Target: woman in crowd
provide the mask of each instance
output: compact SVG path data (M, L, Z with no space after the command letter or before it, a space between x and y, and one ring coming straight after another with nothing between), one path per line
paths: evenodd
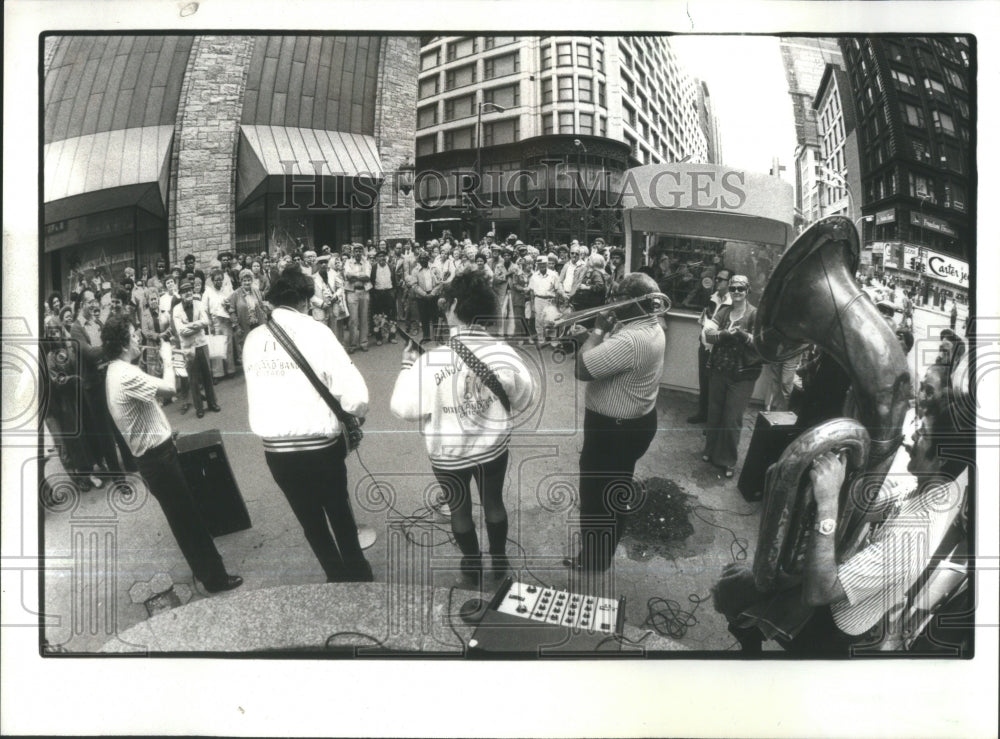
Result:
M756 308L748 301L749 281L745 275L734 275L728 284L732 305L722 305L715 314L714 325L708 324L704 330L705 341L712 347L709 359L709 387L706 444L702 459L724 469L726 478L733 477L738 455L738 446L744 413L762 366L761 359L753 348L753 335L756 319Z
M236 343L236 355L241 356L244 343L249 331L266 321L266 316L264 300L259 290L253 286L253 272L249 269L244 269L239 273L240 285L225 301L230 314L233 328L233 338Z
M530 326L530 308L528 283L533 267L533 257L525 256L517 259L512 275L510 292L514 322L514 338L524 344L530 343L531 339Z
M45 358L43 366L48 386L48 402L45 407L45 421L54 440L60 449L60 456L65 469L79 489L84 492L94 487L101 488L103 482L92 473L99 469L95 462L82 427L81 402L81 381L77 345L70 340L68 329L56 315L45 318L44 335L41 348ZM72 309L67 305L67 309L72 315Z
M508 462L508 444L517 416L528 407L534 390L531 375L516 351L471 322L478 317L496 314L495 296L489 281L479 271L461 273L442 287L441 298L452 341L421 355L404 347L402 368L391 399L391 410L398 418L422 422L431 468L443 490L451 512L452 531L463 556L461 564L463 575L476 580L482 567L479 541L473 521L470 482L474 477L483 507L494 575L501 576L509 567L506 555L508 519L502 496ZM436 382L434 376L442 374L444 367L452 371L444 381Z
M584 310L605 304L607 300L608 290L608 274L604 271L605 263L604 257L596 253L587 257L586 270L578 287L571 300L571 304L574 311Z
M51 292L47 298L45 305L45 316L48 317L53 316L57 318L63 306L62 296L57 292Z
M252 284L263 296L269 288L269 278L264 270L262 261L259 259L252 260L250 269L252 274Z

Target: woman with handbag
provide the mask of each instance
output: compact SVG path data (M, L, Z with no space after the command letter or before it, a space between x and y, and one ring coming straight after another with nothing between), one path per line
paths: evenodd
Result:
M360 426L368 407L368 390L364 380L333 333L308 313L315 282L294 266L285 270L273 283L265 298L275 307L268 322L250 331L244 345L244 364L251 430L263 440L266 461L273 477L284 494L329 582L375 580L359 542L357 528L350 504L345 458L360 440Z
M449 326L450 341L420 355L411 345L404 347L402 369L397 379L391 401L391 410L398 418L423 422L423 433L433 472L442 488L451 511L452 532L463 555L461 565L463 575L475 581L482 569L480 548L472 512L470 482L475 478L484 511L493 572L500 577L509 567L506 555L508 520L502 496L508 462L508 445L519 415L531 404L534 387L532 376L516 351L472 322L496 315L496 298L489 279L481 271L465 271L443 285L440 297Z
M708 360L709 374L708 415L706 426L706 444L702 459L723 468L727 479L733 477L738 456L738 447L744 414L755 384L762 371L762 360L753 348L753 335L756 319L756 308L748 302L749 282L744 275L735 275L728 281L732 304L721 306L715 314L713 322L708 322L704 330L705 340L712 349Z
M236 343L235 355L241 357L244 343L247 335L255 327L265 322L266 318L264 299L259 290L253 286L253 272L248 269L243 269L239 274L240 286L226 300L226 305L229 311L233 327L233 337Z

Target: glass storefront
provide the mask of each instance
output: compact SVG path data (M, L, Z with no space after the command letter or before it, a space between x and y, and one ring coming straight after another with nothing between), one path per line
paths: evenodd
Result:
M236 215L236 252L247 254L258 254L266 250L269 254L288 254L297 250L320 250L325 244L336 250L346 243L361 242L374 238L374 210L366 208L310 208L307 203L286 203L284 193L265 193L239 209Z
M638 238L633 238L633 265L648 267L663 292L671 298L675 310L691 310L700 311L704 303L701 292L714 290L714 277L717 271L724 267L747 277L751 286L751 295L759 299L775 266L784 250L782 245L686 236L655 234L640 234Z
M148 266L152 274L156 260L168 257L167 222L138 207L125 207L46 224L44 242L46 257L43 261L45 290L56 290L66 298L75 293L82 282L100 289L103 282L119 281L126 267L133 267L139 276L142 266Z

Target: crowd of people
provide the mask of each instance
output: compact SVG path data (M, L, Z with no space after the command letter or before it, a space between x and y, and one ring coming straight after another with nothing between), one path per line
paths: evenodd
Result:
M448 504L463 575L480 580L485 568L470 501L473 481L482 500L492 573L506 574L507 514L502 495L509 461L508 445L518 419L538 398L531 374L512 344L549 344L575 354L575 378L586 384L583 446L579 458L580 548L563 561L571 569L599 573L611 565L632 494L634 469L658 431L657 404L664 363L665 325L635 302L663 289L649 270L624 271L624 253L598 240L588 247L575 242L544 253L511 237L499 244L490 235L477 246L447 237L424 244L355 244L259 259L221 253L202 271L192 255L171 271L159 260L152 275L127 269L113 286L102 273L78 284L68 305L55 293L45 303L45 363L51 387L46 419L61 442L66 469L83 489L102 484L101 473L141 475L160 504L191 570L210 593L237 587L243 580L228 573L194 507L162 407L180 390L200 416L220 409L213 386L238 372L245 374L250 427L262 440L266 462L329 581L371 581L375 576L361 549L351 507L345 458L358 445L369 401L366 381L348 355L385 343L402 345L402 362L389 407L399 419L421 423L431 468ZM797 377L807 377L815 358L809 350L785 364L766 365L754 348L756 313L750 279L716 264L700 288L699 407L689 422L706 423L703 459L733 477L745 409L759 375L769 372L768 405L790 403ZM807 587L811 603L828 607L814 624L839 646L870 625L870 612L852 621L853 595L868 587L844 565L842 579L831 578L830 548L811 553L825 567ZM942 389L965 351L953 329L943 330L939 356L921 387L942 387L926 410L924 441L932 440L951 395ZM745 648L758 649L760 639L739 620L745 603L725 589L745 589L745 571L725 574L715 603ZM831 514L843 476L843 460L823 457L813 473L816 502ZM559 335L552 323L561 315L604 305L593 326ZM915 454L936 483L952 472L925 443ZM908 353L914 342L906 322L896 322L896 306L879 305ZM910 567L900 577L916 577Z

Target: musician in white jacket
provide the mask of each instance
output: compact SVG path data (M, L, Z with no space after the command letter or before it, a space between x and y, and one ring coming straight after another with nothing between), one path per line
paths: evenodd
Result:
M251 330L244 345L244 371L247 387L250 428L262 438L268 467L288 501L329 581L373 581L373 574L358 542L357 527L350 505L345 461L347 450L339 420L266 324ZM271 285L266 298L275 308L270 317L287 333L292 342L346 412L363 420L368 408L368 391L365 381L332 332L307 314L315 283L295 267L290 267Z
M421 422L432 470L443 489L451 512L452 531L462 554L462 574L476 580L482 567L479 543L472 515L470 481L475 477L485 515L493 572L498 577L509 568L506 553L508 519L502 496L507 466L509 438L532 401L534 385L531 375L517 352L476 325L476 320L492 318L496 312L496 299L489 281L481 272L470 271L458 274L441 289L452 340L458 339L483 366L477 373L448 342L421 355L404 347L402 370L397 379L391 401L391 411L399 418ZM507 411L499 395L490 388L492 371L511 407Z

